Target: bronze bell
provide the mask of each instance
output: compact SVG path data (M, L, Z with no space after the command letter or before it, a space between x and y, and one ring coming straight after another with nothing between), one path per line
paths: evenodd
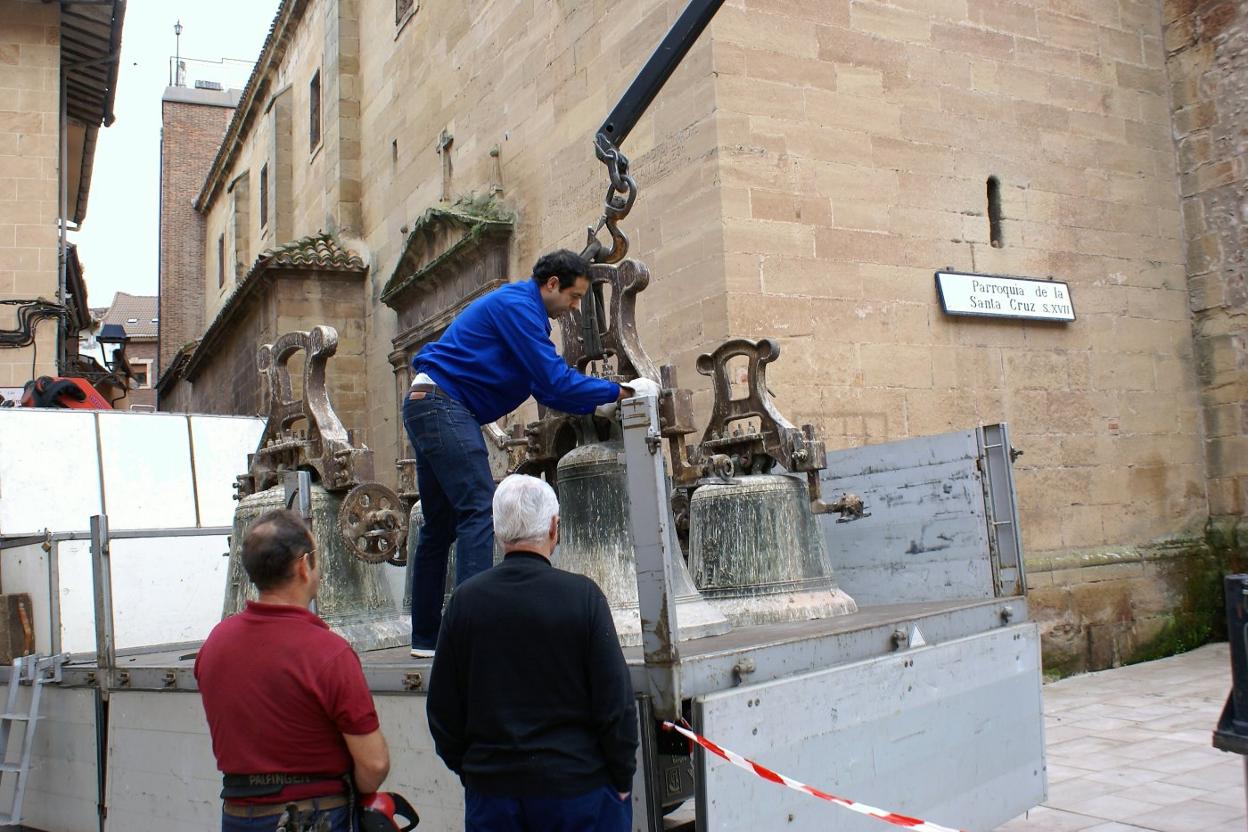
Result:
M410 644L410 620L401 614L394 602L382 570L389 568L385 563L367 563L349 552L340 534L338 517L344 495L331 493L316 483L310 490L311 516L309 524L316 544L321 576L315 611L337 633L347 640L358 653ZM223 618L241 611L247 599L256 600L257 593L241 564L241 542L252 523L268 510L285 508L285 489L281 485L243 497L239 502L234 518Z
M828 558L824 538L811 509L806 483L796 477L763 474L742 476L724 484L704 484L694 491L690 504L689 565L701 593L736 626L820 619L858 611L855 601L837 586Z
M409 516L408 536L406 543L407 559L404 571L404 587L401 609L406 614L410 614L411 606L412 579L415 556L420 530L423 525L424 519L421 502L417 500L414 504ZM444 593L444 606L449 599L455 584L456 562L456 544L452 542L449 551ZM503 553L496 539L493 562L496 566L502 559Z
M560 509L560 540L552 561L560 568L586 575L595 581L605 594L611 607L615 626L623 646L635 646L641 643L635 552L629 524L629 503L622 441L583 444L563 456L556 467ZM674 534L674 523L669 513L665 526L668 537L668 550L676 561L674 594L677 602L676 619L681 641L724 633L730 628L726 617L705 601L693 585Z

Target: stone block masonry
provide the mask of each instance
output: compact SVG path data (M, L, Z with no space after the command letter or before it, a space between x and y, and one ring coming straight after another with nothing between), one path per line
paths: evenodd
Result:
M0 300L41 298L55 301L58 287L57 231L59 148L59 8L53 4L0 0L0 109ZM0 387L19 387L34 375L56 375L56 321L44 320L37 326L34 346L0 349ZM17 306L0 304L0 329L17 329Z
M1155 641L1181 597L1171 578L1197 557L1209 512L1239 510L1243 499L1243 338L1234 304L1243 304L1231 211L1242 164L1227 140L1244 95L1218 72L1237 79L1239 9L1232 0L1168 3L1156 0L729 0L624 145L642 192L625 228L653 279L641 302L640 334L656 361L673 363L703 414L709 406L708 383L692 369L697 355L729 337L779 338L783 354L768 374L778 406L796 423L813 422L833 449L1007 421L1022 456L1016 466L1022 528L1040 616L1055 623L1047 642L1089 667L1124 660ZM378 295L400 264L410 224L449 195L487 194L516 217L507 274L522 279L540 252L579 245L601 208L603 171L590 152L591 135L684 0L595 3L486 2L479 14L462 4L421 4L398 22L388 4L314 0L288 5L290 27L276 39L267 95L277 95L271 117L260 99L217 179L219 191L246 172L255 184L265 159L292 237L334 229L365 258L361 386L341 396L362 406L369 443L380 460L405 455L397 404L406 369L391 364L397 320ZM932 273L947 269L1068 281L1077 315L1073 323L954 318L941 312ZM305 133L313 77L324 94L324 146L311 147ZM210 247L228 226L228 201L218 197L205 208ZM229 295L208 265L208 314ZM1130 560L1131 569L1102 569L1106 550ZM272 149L290 133L289 171Z
M1241 517L1248 509L1248 283L1248 53L1248 5L1232 0L1168 0L1164 5L1166 62L1173 105L1173 132L1177 153L1187 267L1187 287L1193 319L1193 342L1204 425L1210 511L1215 518Z
M1016 466L1026 551L1067 551L1198 534L1206 513L1196 374L1182 274L1185 254L1174 167L1160 11L1143 4L1027 4L986 0L938 4L835 0L812 23L793 4L727 3L712 24L729 329L734 336L778 336L783 354L770 374L778 404L795 422L814 422L837 448L1007 421L1023 456ZM933 271L946 269L1069 280L1079 318L1068 325L944 316L934 297ZM999 182L1001 239L989 234L988 179Z

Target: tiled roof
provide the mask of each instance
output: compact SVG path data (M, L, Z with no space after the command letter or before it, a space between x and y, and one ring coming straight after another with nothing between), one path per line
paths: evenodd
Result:
M102 322L106 325L119 325L125 328L126 334L132 338L155 338L158 334L158 298L154 296L137 296L122 292L116 292L112 304L102 317Z
M263 251L249 270L249 274L264 268L289 268L341 270L362 270L366 267L363 259L356 253L342 246L331 234L323 233L299 239L279 247Z

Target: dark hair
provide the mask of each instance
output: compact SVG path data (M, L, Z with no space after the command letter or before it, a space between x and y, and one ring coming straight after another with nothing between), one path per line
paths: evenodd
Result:
M555 276L559 278L561 290L571 287L578 278L588 278L590 264L584 257L567 249L560 249L544 255L538 259L533 268L532 279L540 284L545 284L550 277Z
M241 557L244 568L253 584L261 591L266 591L282 585L293 577L293 563L306 552L312 552L314 548L312 537L302 518L298 513L288 510L272 510L263 514L253 523L243 539Z

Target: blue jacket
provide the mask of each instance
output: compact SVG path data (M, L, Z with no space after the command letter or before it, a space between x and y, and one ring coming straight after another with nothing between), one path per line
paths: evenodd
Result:
M549 337L552 329L536 283L532 279L510 283L478 299L459 314L438 341L426 345L412 360L413 371L425 374L473 413L480 425L512 412L531 395L541 404L566 413L583 414L618 398L620 386L613 382L589 377L571 368L557 352Z

